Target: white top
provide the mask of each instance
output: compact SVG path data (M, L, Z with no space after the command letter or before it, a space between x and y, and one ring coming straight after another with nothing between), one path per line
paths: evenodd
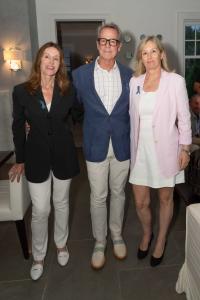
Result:
M131 172L129 181L134 184L148 186L154 188L169 187L173 187L176 183L180 183L184 182L184 171L179 172L176 176L168 178L163 177L160 171L157 158L154 138L153 133L153 129L152 119L156 98L156 92L142 92L139 105L140 125L138 146L135 165Z
M95 63L94 74L94 78L95 88L97 92L97 93L109 114L111 113L115 105L121 94L122 90L121 78L119 69L116 62L115 63L112 69L108 71L100 67L98 63L98 58L97 58Z
M51 106L51 102L47 104L46 103L47 110L50 111Z

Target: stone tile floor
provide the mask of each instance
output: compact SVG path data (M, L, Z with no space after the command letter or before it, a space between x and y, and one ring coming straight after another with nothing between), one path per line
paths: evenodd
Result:
M62 269L57 263L56 258L56 251L53 240L53 212L50 217L48 253L45 262L45 269L43 277L37 282L33 282L29 276L29 271L31 264L31 258L27 261L23 258L14 223L8 222L0 222L0 300L101 300L173 300L186 299L184 294L178 295L175 290L175 285L180 268L184 260L185 226L185 204L177 199L175 201L175 211L171 229L169 234L167 248L163 262L158 268L151 268L149 264L149 256L142 261L138 261L136 256L141 230L136 214L134 205L129 185L127 183L127 195L125 211L125 218L123 235L128 247L128 256L126 260L122 261L117 261L114 257L112 251L112 245L109 235L106 253L106 266L100 271L95 271L90 268L90 258L93 247L93 242L89 206L89 185L82 155L80 152L80 158L82 162L82 167L81 174L74 179L72 183L70 195L70 234L68 242L68 246L70 253L70 259L68 265ZM154 213L154 232L156 233L158 225L157 203L158 203L155 191L152 191L152 206ZM30 238L30 210L26 217L26 221Z

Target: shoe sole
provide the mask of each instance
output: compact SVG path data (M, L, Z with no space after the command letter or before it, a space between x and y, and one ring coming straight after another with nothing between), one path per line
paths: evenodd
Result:
M44 270L42 270L42 272L38 278L36 278L32 277L32 276L30 272L30 276L33 281L37 281L42 277Z
M99 266L95 266L91 261L91 267L95 270L97 271L102 269L105 265L106 260L104 259L103 263Z
M113 251L115 258L117 258L119 260L123 260L127 258L127 251L123 257L118 256L115 251Z
M38 280L42 277L42 273L37 279L34 279L30 274L31 279L34 281L40 281Z

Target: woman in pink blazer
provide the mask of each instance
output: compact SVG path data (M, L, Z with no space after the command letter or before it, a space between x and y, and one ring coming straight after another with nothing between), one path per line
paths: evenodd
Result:
M131 171L129 180L132 184L137 213L143 229L143 235L139 245L137 255L140 260L147 256L153 238L152 225L150 206L150 188L157 188L160 202L159 220L159 230L154 249L150 261L151 266L156 266L160 264L163 258L166 244L166 239L168 230L173 214L173 189L175 184L184 182L184 170L189 162L191 138L191 130L190 117L187 92L184 79L179 75L172 72L168 68L166 55L163 46L158 38L153 36L149 36L142 40L137 51L137 64L134 76L130 82L130 108L131 130Z

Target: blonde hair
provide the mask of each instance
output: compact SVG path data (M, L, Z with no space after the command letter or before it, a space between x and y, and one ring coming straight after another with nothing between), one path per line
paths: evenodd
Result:
M146 71L145 67L142 61L142 52L144 48L145 45L150 41L154 43L160 52L160 53L164 54L162 59L161 62L161 68L168 72L172 72L171 71L168 65L165 49L162 43L158 37L154 36L148 36L141 40L141 41L137 49L136 54L136 61L135 72L134 74L136 77L141 75L145 73Z

